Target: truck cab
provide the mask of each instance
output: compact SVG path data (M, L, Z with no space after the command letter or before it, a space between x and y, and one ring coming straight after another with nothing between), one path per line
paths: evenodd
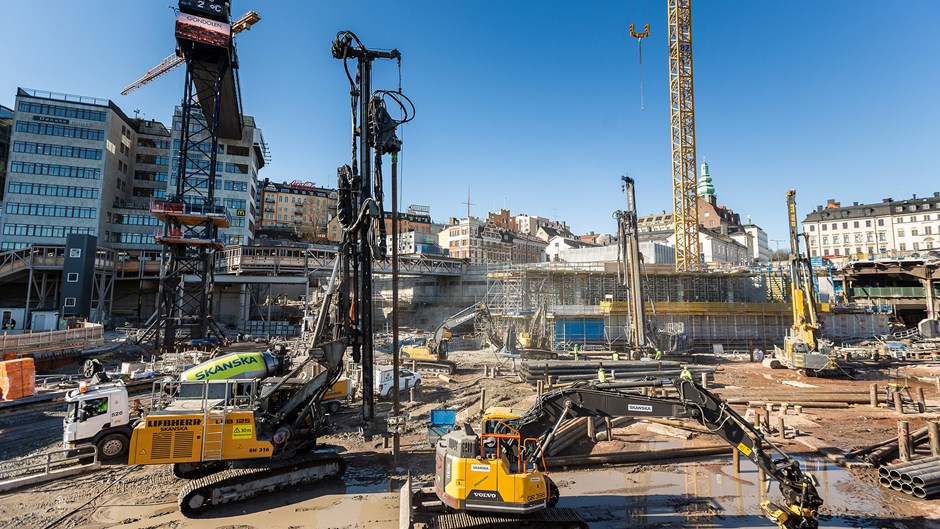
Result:
M128 404L128 393L123 383L107 383L102 385L92 386L83 385L68 392L65 398L67 409L64 421L63 448L72 449L79 445L91 444L97 446L99 459L106 460L122 456L127 450L133 426L137 422L137 417L132 417Z

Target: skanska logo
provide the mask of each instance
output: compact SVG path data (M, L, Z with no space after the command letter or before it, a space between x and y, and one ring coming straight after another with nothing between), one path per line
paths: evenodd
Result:
M203 380L207 379L211 376L231 369L245 365L258 363L258 357L246 357L244 358L238 358L218 364L213 364L198 372L194 375L196 380Z

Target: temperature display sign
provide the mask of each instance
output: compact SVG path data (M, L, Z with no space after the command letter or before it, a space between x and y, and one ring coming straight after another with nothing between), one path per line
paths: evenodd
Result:
M179 6L180 10L187 13L210 17L210 18L228 21L230 14L230 2L227 0L179 0Z

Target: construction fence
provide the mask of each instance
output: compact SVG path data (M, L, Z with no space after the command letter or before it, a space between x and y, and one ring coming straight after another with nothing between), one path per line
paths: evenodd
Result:
M96 323L83 323L80 327L69 329L39 332L30 332L19 334L5 332L0 338L0 350L5 355L23 356L28 354L36 358L54 356L61 351L86 348L104 340L104 325Z

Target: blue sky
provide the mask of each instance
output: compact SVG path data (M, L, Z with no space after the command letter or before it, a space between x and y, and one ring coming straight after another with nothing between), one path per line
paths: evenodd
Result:
M505 205L513 211L565 219L576 232L613 232L612 211L625 207L618 176L627 173L636 178L639 212L652 213L671 208L666 2L464 1L337 2L233 0L233 16L255 9L263 20L238 38L244 111L255 116L273 152L273 161L261 174L276 181L306 180L334 187L336 167L350 160L348 85L340 62L330 57L330 43L339 29L353 30L369 48L398 48L402 53L402 87L417 105L417 117L402 130L402 202L430 205L435 219L464 215L468 184L475 216ZM847 204L939 192L935 159L940 111L934 100L940 78L938 64L940 3L923 1L773 2L696 0L693 10L697 155L709 163L720 203L750 217L775 239L786 238L785 191L795 187L801 215L832 197ZM12 106L17 86L113 99L123 110L167 122L183 94L181 69L126 97L118 92L174 50L171 1L86 1L78 2L5 2L5 21L0 46L5 52L0 77L0 104ZM653 34L642 43L645 110L640 111L637 45L626 33L629 23L651 23ZM376 65L375 88L395 88L399 78L394 62Z

